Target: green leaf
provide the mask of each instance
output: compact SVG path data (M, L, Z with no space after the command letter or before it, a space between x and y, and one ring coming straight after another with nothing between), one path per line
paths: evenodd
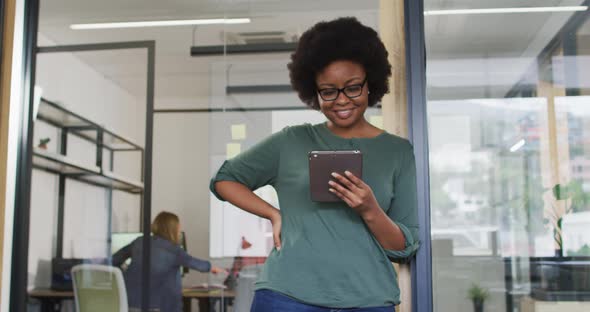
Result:
M563 200L571 198L577 194L581 192L583 193L582 186L581 188L581 183L575 180L572 180L565 185L560 184L556 184L552 189L553 194L557 200Z
M560 200L561 192L561 185L559 184L553 185L552 192L554 196L557 200Z

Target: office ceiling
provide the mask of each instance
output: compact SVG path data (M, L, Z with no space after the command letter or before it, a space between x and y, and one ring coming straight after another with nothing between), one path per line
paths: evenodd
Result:
M284 65L288 59L288 53L261 56L191 57L188 52L192 45L219 45L225 40L239 41L243 32L283 32L286 39L297 36L309 26L318 21L340 16L356 15L363 23L378 28L379 1L339 0L203 0L199 1L177 0L164 1L156 0L107 0L101 1L79 0L41 1L39 29L41 45L70 44L146 40L156 40L156 107L167 108L208 107L211 88L211 74L219 75L219 64L237 63L232 73L243 71L245 76L266 84L289 83ZM542 50L570 17L572 13L524 13L517 14L425 16L425 26L429 64L428 79L432 89L429 93L430 98L453 98L502 96L523 73L526 64ZM137 51L75 53L81 60L106 77L140 99L145 96L145 56ZM70 30L69 25L74 23L209 18L225 17L251 17L251 24L165 27L97 30ZM425 10L441 9L579 5L583 0L425 0ZM495 66L498 72L493 78L498 80L490 84L490 76L478 77L484 71L493 71ZM273 77L267 83L262 77ZM517 60L515 64L507 60ZM240 62L249 66L239 66Z

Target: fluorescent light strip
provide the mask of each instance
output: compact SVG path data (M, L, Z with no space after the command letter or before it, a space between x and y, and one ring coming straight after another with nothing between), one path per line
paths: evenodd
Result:
M74 30L101 29L126 28L149 27L185 26L186 25L200 25L223 24L238 24L249 23L252 21L248 18L230 18L226 19L207 19L185 20L175 20L153 21L122 22L101 23L81 24L73 24L69 27Z
M512 8L500 8L478 9L465 9L443 10L433 10L425 11L424 16L443 15L449 15L472 14L486 14L509 13L524 13L547 12L563 12L580 11L584 11L588 9L588 6L563 6L559 7L534 7Z
M521 148L526 144L526 141L523 139L521 139L510 148L510 152L515 152L519 150Z

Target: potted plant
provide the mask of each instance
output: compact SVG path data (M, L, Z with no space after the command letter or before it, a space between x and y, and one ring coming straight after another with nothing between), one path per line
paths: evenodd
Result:
M549 207L545 211L547 216L544 220L544 225L552 227L555 247L555 254L550 257L530 257L530 267L531 297L538 300L545 300L558 301L572 295L577 296L590 294L590 281L587 277L590 272L590 258L584 248L580 248L579 253L574 252L566 255L563 242L563 219L567 214L587 211L590 206L590 195L584 191L581 181L573 180L566 184L557 184L550 189L552 197L549 198Z
M50 138L41 138L39 142L38 147L42 149L47 150L47 145L50 141Z
M489 291L486 289L478 285L479 284L472 283L472 284L468 291L468 298L472 300L474 307L474 312L483 312L484 310L484 303L489 297Z
M578 181L572 179L567 185L557 184L551 188L553 197L548 214L549 218L545 218L543 222L547 225L550 224L553 228L554 237L556 248L555 257L564 257L562 230L562 223L564 215L571 213L585 210L590 201L590 198L582 188L582 184ZM563 205L563 208L558 206Z

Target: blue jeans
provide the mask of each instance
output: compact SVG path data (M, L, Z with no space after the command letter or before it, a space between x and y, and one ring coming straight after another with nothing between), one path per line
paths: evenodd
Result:
M363 308L332 308L309 305L300 302L287 296L271 290L262 289L256 291L251 308L251 312L332 312L395 312L394 306Z

